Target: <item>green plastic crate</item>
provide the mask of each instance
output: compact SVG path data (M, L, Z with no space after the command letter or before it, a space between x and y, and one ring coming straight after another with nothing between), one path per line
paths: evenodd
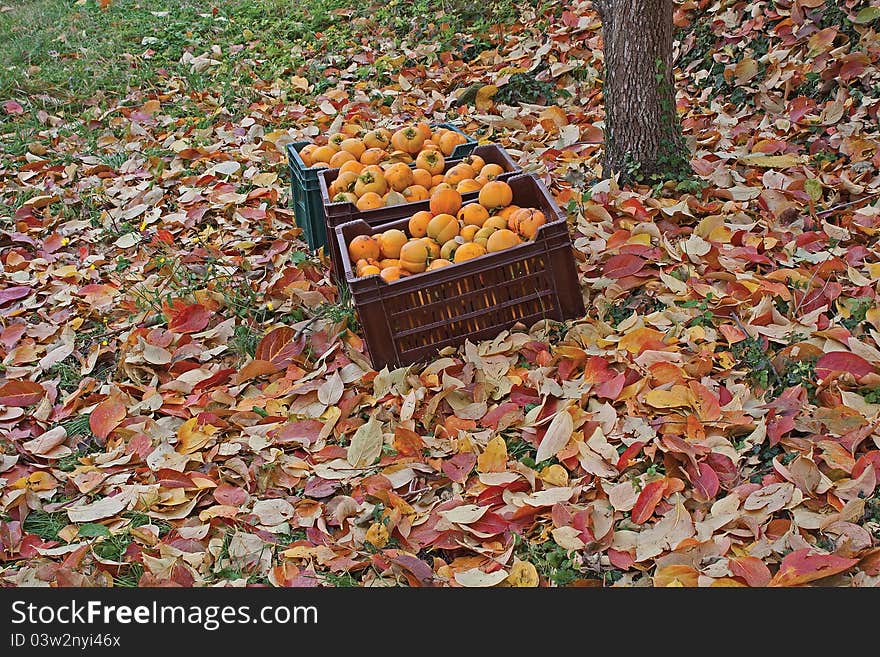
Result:
M287 145L288 162L291 180L291 206L295 213L297 224L302 230L310 250L315 251L321 247L327 247L328 243L322 198L317 175L327 167L306 167L298 152L311 142L299 141ZM467 140L466 143L457 145L450 158L460 158L471 154L478 142L464 133L454 125L448 123L432 124L433 129L444 128L463 134Z

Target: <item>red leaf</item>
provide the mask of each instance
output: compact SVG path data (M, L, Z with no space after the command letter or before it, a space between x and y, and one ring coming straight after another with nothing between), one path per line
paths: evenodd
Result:
M20 381L9 381L0 387L0 405L12 407L23 407L36 404L42 399L46 392L44 388L38 383L25 380Z
M227 381L236 370L233 368L226 368L224 369L220 369L211 376L197 383L193 388L193 392L207 389L219 384Z
M414 556L405 554L401 554L391 559L391 561L410 572L415 578L417 582L415 585L410 579L411 585L416 586L421 585L430 586L433 579L433 571L430 566L423 561Z
M3 105L5 112L10 115L19 115L24 113L24 109L21 104L16 101L12 100L7 100Z
M873 467L875 472L875 476L878 481L880 481L880 450L873 450L866 453L858 459L853 468L851 473L852 479L858 479L867 468L868 467Z
M178 333L194 333L205 329L208 324L211 312L201 304L192 304L185 307L174 313L169 322L169 330Z
M160 468L156 473L157 480L161 488L169 489L178 488L193 488L195 486L191 478L185 474L169 468Z
M108 398L101 402L97 406L92 412L89 419L89 425L94 435L102 439L106 439L109 434L119 425L126 416L126 408L121 402Z
M292 422L283 426L274 433L274 440L276 444L295 443L299 443L305 446L309 446L317 441L324 424L317 420L309 420L301 420Z
M506 402L488 412L481 418L480 423L483 426L488 428L497 429L498 425L503 417L507 414L519 413L519 407L516 403L510 402Z
M620 551L609 548L607 552L610 561L615 567L621 570L627 570L635 564L635 560L631 554L624 551Z
M605 276L618 279L639 272L647 262L638 256L627 254L612 256L605 264L604 271Z
M445 475L454 482L462 484L466 481L469 474L476 464L477 460L476 454L472 452L461 452L450 459L443 462L441 468Z
M656 507L661 500L666 489L667 481L663 478L646 484L640 494L632 511L631 518L633 523L638 524L642 524L648 520L653 514Z
M811 554L809 548L804 548L792 552L785 556L778 571L769 583L769 586L796 586L834 575L847 570L858 563L858 559L845 558L835 555Z
M629 466L629 462L642 450L646 443L637 441L632 444L628 447L625 450L621 455L615 467L621 472Z
M815 369L817 376L824 379L833 372L838 371L851 373L858 379L865 375L875 371L874 367L866 360L858 355L842 351L836 351L825 354L819 358L816 364Z
M496 536L510 529L510 522L509 522L497 514L489 511L478 520L468 525L473 531L478 532L483 538L487 538L491 536Z
M28 286L12 286L0 291L0 305L4 305L11 301L23 298L27 296L32 292L32 288Z
M744 579L750 587L766 587L771 580L771 573L765 564L759 559L755 557L740 557L728 559L728 566L734 576Z
M540 403L541 399L540 394L535 389L521 385L515 385L511 387L510 394L510 401L518 406L523 407L528 404L535 404Z
M617 400L623 389L625 384L626 377L625 373L621 373L610 380L600 383L594 387L592 391L597 397L612 400Z
M245 503L250 497L247 491L241 487L223 483L219 485L213 492L214 499L220 504L235 506L239 506Z
M782 436L795 428L795 422L793 417L789 416L780 416L772 419L767 422L767 433L770 445L775 446L781 440Z
M303 352L304 343L302 339L294 343L295 331L288 327L279 327L264 336L257 347L255 359L268 361L280 369L285 368L292 363L294 358Z
M692 466L687 469L692 478L695 490L706 501L714 499L718 492L720 486L718 477L713 468L703 461L699 464L699 473L696 472Z

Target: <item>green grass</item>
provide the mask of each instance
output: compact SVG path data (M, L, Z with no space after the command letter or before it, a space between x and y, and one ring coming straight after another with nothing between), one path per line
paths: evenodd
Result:
M0 32L8 36L0 47L0 61L5 62L0 72L0 98L29 96L36 108L52 111L77 109L65 101L98 97L108 100L123 96L129 87L148 91L155 86L159 68L168 67L170 72L183 72L179 62L185 48L204 48L222 34L223 29L205 4L191 0L153 0L149 3L117 0L103 10L92 0L79 4L71 0L23 0L11 11L0 14ZM149 47L156 51L149 59L142 56ZM151 13L168 11L168 16L158 17ZM156 38L156 43L144 43L145 38Z
M244 108L259 95L252 88L253 78L271 80L297 74L307 76L314 85L324 81L323 66L356 43L376 48L375 35L381 25L391 26L387 33L398 40L418 38L436 42L459 57L474 56L493 44L479 36L499 25L512 22L519 15L512 2L495 2L478 8L462 1L445 2L446 11L438 13L437 3L421 0L414 3L392 0L388 3L359 4L346 0L261 0L215 0L211 3L195 0L114 0L103 10L95 0L21 0L0 14L0 101L14 98L25 104L26 114L15 118L1 114L3 121L27 128L13 133L19 155L39 123L34 121L34 112L39 109L67 116L94 104L103 109L125 97L131 89L147 95L167 90L170 78L180 78L187 92L218 94L228 109ZM180 59L188 52L195 56L206 53L219 63L199 71ZM377 85L376 74L390 74L380 58L364 78ZM222 44L221 53L210 53L211 44ZM291 90L293 97L310 95Z
M585 576L573 560L569 552L559 545L552 539L539 543L533 543L515 534L515 554L522 560L531 562L536 568L540 576L555 585L561 587L567 586L575 580Z
M41 510L35 510L30 513L25 520L23 526L24 531L28 533L35 534L45 541L56 541L60 540L58 532L70 523L66 514L62 512L49 513Z

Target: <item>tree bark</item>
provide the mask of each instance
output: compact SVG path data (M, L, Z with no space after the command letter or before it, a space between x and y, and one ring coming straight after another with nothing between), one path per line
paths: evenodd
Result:
M606 112L605 129L605 177L619 172L622 179L658 180L682 177L691 172L676 110L672 58L673 30L673 0L593 0L602 21L605 67L604 99Z

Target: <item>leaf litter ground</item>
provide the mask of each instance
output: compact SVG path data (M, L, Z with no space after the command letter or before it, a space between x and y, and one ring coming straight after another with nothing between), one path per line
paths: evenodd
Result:
M145 8L134 2L44 2L34 5L57 18L23 57L30 35L24 8L2 7L12 65L0 77L2 243L0 433L0 579L5 585L542 586L709 586L876 585L880 580L880 432L880 375L878 111L880 107L880 14L866 2L685 2L675 9L678 107L693 155L694 178L622 186L602 177L601 27L590 5L498 4L488 18L455 7L441 16L390 4L373 13L336 3L306 5L301 16L284 15L274 3L220 2L208 15L186 4ZM455 120L482 141L495 141L548 183L568 215L588 314L576 321L523 326L406 369L372 371L347 296L331 283L324 259L307 254L290 210L285 145L336 128L344 118L418 120ZM100 39L91 50L74 27L85 25Z

